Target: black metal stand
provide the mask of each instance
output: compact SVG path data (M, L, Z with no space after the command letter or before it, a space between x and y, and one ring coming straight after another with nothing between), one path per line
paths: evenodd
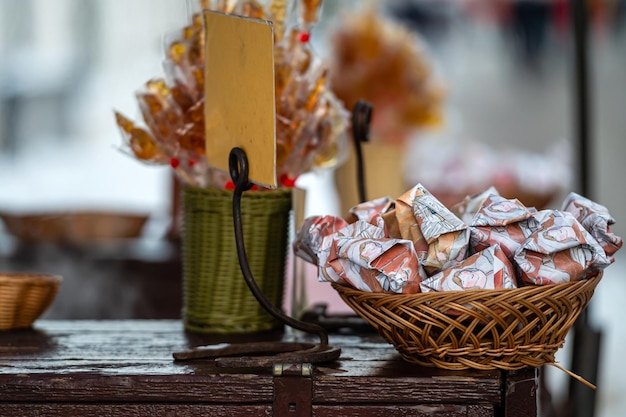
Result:
M572 24L574 40L574 53L575 63L574 67L575 119L575 129L578 151L579 187L582 195L591 198L592 191L590 185L591 181L592 161L590 138L590 99L588 41L588 12L585 0L570 0L570 8L572 12ZM588 320L589 312L589 306L579 317L573 328L573 346L571 362L571 370L576 374L593 383L597 382L598 376L602 335L601 331L592 327ZM596 393L571 378L568 389L568 400L566 405L565 416L570 417L593 417L595 413Z

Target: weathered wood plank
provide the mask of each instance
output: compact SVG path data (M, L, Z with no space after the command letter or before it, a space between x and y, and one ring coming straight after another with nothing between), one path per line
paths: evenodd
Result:
M313 415L317 417L406 417L469 417L467 406L449 405L370 405L366 406L356 405L347 405L331 406L326 405L322 406L313 406ZM493 413L493 408L487 405L485 409L489 412Z
M38 402L55 401L76 402L98 401L102 402L119 401L139 402L143 401L170 402L201 402L224 403L234 402L249 403L272 403L273 387L271 376L243 374L202 376L190 375L179 375L174 378L168 375L156 375L152 376L140 375L111 375L105 376L88 373L60 374L20 374L0 376L0 401L17 401Z
M180 404L84 404L77 403L65 404L54 403L30 404L15 403L11 404L0 404L0 415L7 417L41 416L52 417L84 417L117 417L121 416L128 417L144 417L148 416L169 417L178 417L182 416L189 417L272 417L271 405L252 405L240 404L236 405Z

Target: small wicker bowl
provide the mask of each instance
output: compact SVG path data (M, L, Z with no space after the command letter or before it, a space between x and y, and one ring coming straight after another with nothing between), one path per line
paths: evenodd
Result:
M0 330L5 330L30 327L36 319L40 317L52 303L58 291L62 279L60 276L23 272L0 272Z
M406 361L422 365L452 370L471 369L487 370L492 369L514 370L554 363L556 351L562 346L569 330L590 301L596 286L602 277L602 273L587 280L544 286L530 286L513 289L432 292L407 295L399 294L369 293L333 283L341 298L361 317L377 329L383 338L393 345Z

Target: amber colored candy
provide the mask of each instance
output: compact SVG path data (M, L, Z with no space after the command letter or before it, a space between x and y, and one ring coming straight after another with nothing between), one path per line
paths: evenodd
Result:
M184 111L185 111L194 105L194 101L188 91L186 87L179 82L175 82L177 83L170 88L171 96L175 103Z
M159 78L160 79L155 79L149 80L146 84L146 90L160 97L167 97L170 92L164 80Z
M193 123L198 124L204 123L204 99L200 100L188 109L185 114L185 119L189 122Z
M117 125L126 133L130 133L134 127L134 123L129 119L124 116L120 113L116 111L114 113L116 120Z
M312 111L316 104L320 95L321 95L326 84L327 74L328 72L325 68L322 73L318 78L314 87L306 101L305 108L308 111Z
M300 15L302 20L306 25L310 25L315 23L319 20L319 15L322 3L322 0L301 0L301 8Z
M270 5L269 9L273 19L274 29L275 43L279 41L283 38L285 30L285 23L287 15L287 11L286 0L273 0Z
M135 126L133 122L118 112L115 112L116 123L122 130L134 155L139 159L147 161L153 161L159 158L160 151L157 145L149 133L143 129Z
M192 152L197 156L201 156L205 155L205 140L204 129L200 128L200 126L193 124L188 124L177 130L176 134L178 143L182 149Z
M130 133L130 137L129 144L136 157L142 160L152 161L156 159L159 154L159 149L158 147L148 132L140 128L134 128Z
M184 58L187 51L186 46L181 42L177 41L170 44L168 50L168 56L172 61L178 65L182 63Z
M265 19L265 14L264 7L258 2L254 0L248 0L244 1L239 1L237 5L234 10L234 13L240 15L258 19Z

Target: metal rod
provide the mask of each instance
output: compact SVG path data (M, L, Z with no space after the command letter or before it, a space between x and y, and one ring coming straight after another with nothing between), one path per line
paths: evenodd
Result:
M589 35L588 11L586 0L569 0L572 19L572 26L574 45L574 100L575 134L578 151L577 171L579 175L578 183L580 193L588 198L593 198L593 156L591 142L591 116L589 70ZM571 363L571 368L573 372L591 382L596 382L598 378L602 335L601 331L592 328L589 322L590 305L577 319L573 329L573 345ZM582 386L574 380L570 380L568 391L568 401L566 414L571 417L591 417L595 414L596 396L594 391Z
M240 148L233 148L230 153L229 158L229 172L235 186L233 198L233 218L236 244L239 262L244 278L249 288L254 296L264 309L274 317L291 327L308 333L317 334L320 340L320 345L324 346L328 345L328 335L325 329L317 324L302 322L286 315L282 311L267 300L255 280L249 265L245 248L243 230L241 215L241 200L243 192L250 189L253 184L248 180L249 170L247 157L244 150Z
M364 165L362 151L362 143L369 141L369 127L371 119L372 109L372 105L363 100L359 100L354 106L352 114L352 132L357 168L357 183L359 199L359 202L363 202L367 201L366 186L366 182L364 170Z
M592 162L592 155L590 143L590 115L589 85L588 32L588 12L585 0L570 0L572 15L574 46L575 112L575 133L578 146L578 159L577 170L579 174L579 185L581 194L589 198L593 198L591 186Z

